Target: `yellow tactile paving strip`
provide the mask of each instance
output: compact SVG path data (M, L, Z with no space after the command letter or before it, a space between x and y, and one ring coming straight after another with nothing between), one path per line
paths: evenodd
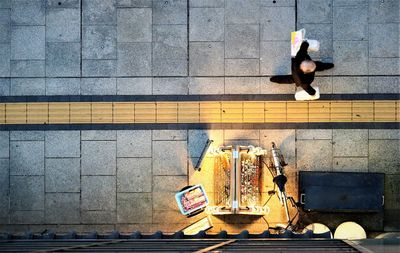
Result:
M348 122L400 122L400 100L351 100L347 101L308 101L304 102L296 101L237 101L227 102L223 101L177 102L70 102L4 103L0 103L0 124L123 124L146 123L279 123Z

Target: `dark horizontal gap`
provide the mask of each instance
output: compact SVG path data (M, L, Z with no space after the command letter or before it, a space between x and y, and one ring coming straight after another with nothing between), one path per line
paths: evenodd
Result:
M397 122L373 122L351 123L336 122L334 123L178 123L146 123L124 124L18 124L0 125L0 131L17 131L40 130L169 130L167 129L174 130L179 129L183 130L188 129L400 129L400 124Z
M4 96L0 97L0 102L5 103L10 102L140 102L173 101L255 101L294 101L294 94L231 94L229 95L73 95L51 96ZM322 94L319 100L396 100L400 99L400 94L396 93L375 93L373 94Z

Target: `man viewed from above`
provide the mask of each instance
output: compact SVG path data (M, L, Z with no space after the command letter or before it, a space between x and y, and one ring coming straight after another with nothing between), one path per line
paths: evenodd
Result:
M310 57L307 52L309 45L308 41L304 41L301 46L295 57L291 59L291 67L292 75L284 75L272 76L270 79L271 82L286 84L295 83L297 87L302 87L310 96L314 96L316 94L316 90L310 86L314 79L315 71L321 71L333 68L335 64L331 63L324 63L320 61L313 61Z

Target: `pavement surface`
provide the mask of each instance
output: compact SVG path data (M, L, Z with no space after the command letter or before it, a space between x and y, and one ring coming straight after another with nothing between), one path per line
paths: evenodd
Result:
M350 94L354 100L366 94L400 94L399 24L400 20L398 0L147 0L0 0L0 96L21 96L124 95L178 95L181 99L188 95L295 94L295 85L272 84L269 80L270 75L290 73L290 32L304 27L307 31L307 38L320 40L321 50L311 55L312 59L333 62L336 68L318 73L313 85L320 87L321 94ZM214 140L214 145L249 144L268 148L272 140L279 145L288 163L289 193L297 199L298 171L344 171L385 173L385 212L373 222L370 217L358 222L373 231L400 231L400 135L399 124L392 129L376 128L372 123L350 128L338 126L310 130L300 126L292 129L182 129L154 130L151 126L144 130L91 130L83 129L48 131L20 131L16 128L0 132L0 231L19 232L29 229L36 232L49 228L62 232L74 229L81 232L118 230L124 232L176 231L202 217L186 218L180 214L174 200L175 192L188 184L202 183L213 197L213 160L207 156L201 175L192 170L208 137ZM236 217L213 217L214 226L211 231L240 232L243 228L255 233L286 220L274 197L271 203L271 214L262 218ZM273 188L273 184L266 184L263 198Z

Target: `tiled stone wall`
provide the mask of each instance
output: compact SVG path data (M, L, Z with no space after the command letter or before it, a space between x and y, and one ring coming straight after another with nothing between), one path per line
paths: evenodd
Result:
M191 1L183 0L160 1L156 0L81 0L58 1L52 0L3 0L0 9L0 30L5 36L0 37L0 95L71 95L190 94L201 94L294 93L294 85L271 84L268 76L275 74L286 74L290 72L290 32L298 28L306 28L308 38L317 39L321 42L321 51L312 54L313 58L335 62L335 69L318 73L314 84L320 87L322 93L398 93L399 87L398 12L399 2L395 0L380 1L370 0L350 1L328 0L307 0L301 1L289 0L262 0Z
M1 132L0 155L1 177L0 206L0 220L5 229L39 229L45 226L59 230L74 228L88 230L95 228L110 230L115 228L126 231L137 229L150 232L156 230L172 231L182 228L198 218L187 219L179 213L174 198L174 193L188 184L202 183L212 200L214 194L212 157L206 158L201 172L194 172L193 167L200 155L202 147L208 138L214 139L214 146L235 144L260 146L269 149L273 140L280 148L288 164L286 171L289 177L288 192L297 199L297 174L298 170L321 171L381 172L386 174L385 193L385 223L388 230L396 228L400 209L398 205L400 134L400 130L372 130L362 129L324 130L310 129L306 130L155 130L131 131L20 131ZM214 218L215 232L222 228L222 222L230 222L223 228L235 231L246 228L261 231L266 228L265 222L261 219L250 220L238 217L234 219L227 218ZM284 219L282 209L272 211L266 218L271 225ZM266 181L264 193L272 189L272 182Z

